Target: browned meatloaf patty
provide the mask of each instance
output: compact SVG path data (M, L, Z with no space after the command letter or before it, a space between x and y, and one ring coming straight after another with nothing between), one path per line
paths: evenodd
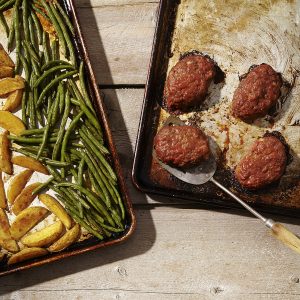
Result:
M233 96L232 111L232 115L246 121L252 121L257 118L265 116L270 108L276 103L281 94L280 89L282 85L282 80L280 75L270 66L266 64L262 64L253 68L240 83Z
M179 126L176 125L172 126L166 126L159 130L154 140L154 146L157 158L166 164L171 165L177 167L190 167L196 165L202 161L209 158L210 151L207 137L200 129L192 126Z
M249 153L240 161L235 170L235 175L240 184L244 187L250 189L258 189L274 182L278 181L284 173L287 162L287 158L285 146L283 144L279 139L274 136L266 136L256 141L253 145Z
M209 86L216 74L216 70L214 62L208 57L195 54L191 54L181 59L170 71L165 84L164 95L165 104L169 112L176 114L189 111L193 108L200 105L206 97Z

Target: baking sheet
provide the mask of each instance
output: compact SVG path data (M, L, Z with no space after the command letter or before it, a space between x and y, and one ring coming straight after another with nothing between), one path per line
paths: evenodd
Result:
M156 75L164 82L166 75L184 53L196 50L207 54L215 60L226 76L225 82L216 85L212 84L207 98L199 111L181 115L180 118L186 122L200 127L217 142L222 154L222 164L216 175L225 184L247 201L278 208L300 208L300 121L300 86L299 81L300 59L299 19L300 13L300 1L258 1L216 0L212 1L182 0L179 4L161 1L161 27L167 14L163 9L175 9L175 22L168 24L166 28L157 28L157 33L155 48L161 57L153 55L145 102L155 100L158 104L162 103L162 87L159 92L150 95L149 89L155 88L152 81L157 80ZM255 140L263 135L268 131L280 131L290 146L293 158L279 184L257 192L249 192L241 189L234 180L232 173L239 160L243 157ZM282 89L282 94L275 108L271 110L269 115L250 124L237 120L230 115L230 108L233 94L239 83L239 77L248 72L250 67L263 63L269 64L278 72L282 74L284 81ZM205 197L213 195L219 197L209 183L206 187L197 187L183 184L175 180L176 184L160 184L169 190L159 190L166 194L195 199L197 194ZM169 114L159 106L155 106L152 113L153 127L153 136ZM145 173L140 175L134 167L134 179L141 188L151 189L151 178L145 179ZM141 120L140 135L145 134L145 119L151 115L145 112ZM159 40L165 33L169 38L169 45L166 38ZM159 177L168 177L160 169ZM151 175L153 164L147 166ZM164 46L164 55L159 49ZM162 65L166 67L157 67L158 62ZM137 159L134 166L138 166ZM138 144L137 151L141 150Z
M95 249L115 244L124 241L132 234L135 227L135 217L133 213L132 205L129 199L121 169L118 156L112 138L105 110L103 101L100 96L98 88L88 55L85 46L81 33L79 24L75 12L74 5L72 0L64 0L60 2L67 10L76 32L76 36L74 42L77 46L78 55L85 62L85 66L90 93L95 108L103 130L104 136L106 141L106 145L110 152L110 159L118 178L118 186L126 211L126 227L124 232L114 235L110 238L103 241L99 240L90 234L83 228L80 240L62 252L56 253L50 253L47 256L28 261L15 265L7 266L7 264L0 262L0 276L8 274L17 271L40 265ZM35 232L54 222L58 219L54 214L50 214L49 216L34 227L30 232ZM24 168L14 165L14 175L10 176L2 172L2 176L6 190L11 180L15 175L20 173ZM50 177L37 172L34 173L27 185L36 182L44 182ZM7 51L7 38L1 26L0 35L0 42ZM32 202L31 206L44 206L37 198ZM7 212L10 223L16 218L12 212ZM16 56L15 50L9 54L15 62ZM21 119L21 109L13 113ZM0 99L0 107L5 103L5 99ZM56 195L50 189L47 193L51 195ZM7 253L6 250L1 249L0 252ZM1 127L0 132L4 132ZM21 75L25 78L24 74ZM15 155L21 155L17 153ZM67 126L70 121L69 119Z

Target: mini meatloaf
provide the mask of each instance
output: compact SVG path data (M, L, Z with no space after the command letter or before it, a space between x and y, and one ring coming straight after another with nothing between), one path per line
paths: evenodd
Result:
M203 101L207 95L208 89L216 73L215 63L209 57L196 54L191 54L182 58L170 71L165 84L164 93L164 100L167 110L171 113L178 114L191 111L195 107L199 106Z
M171 126L166 126L159 130L154 140L154 146L157 158L166 164L176 167L184 168L185 167L191 167L196 165L202 161L208 159L210 152L208 140L206 136L199 128L191 126L182 126L175 125Z
M287 161L287 157L285 145L276 137L271 135L262 138L256 141L253 145L250 151L239 163L236 168L235 173L236 178L242 186L248 189L258 189L268 185L275 182L279 180L284 173L286 167Z
M276 72L272 67L266 64L262 64L253 68L241 81L233 96L232 111L232 115L245 121L252 121L267 114L269 110L277 101L281 94L280 88L281 90L282 82L281 75Z

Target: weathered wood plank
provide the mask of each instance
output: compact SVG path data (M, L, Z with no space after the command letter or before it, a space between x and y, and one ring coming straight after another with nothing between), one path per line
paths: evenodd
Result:
M6 277L0 279L0 292L4 299L67 299L145 299L210 299L216 297L220 299L300 299L300 286L298 282L300 274L300 263L299 256L276 241L256 219L227 214L221 211L213 212L197 209L189 209L170 207L156 207L151 210L137 209L138 224L137 231L131 239L122 245L97 251L39 268ZM290 229L300 232L300 226L289 224Z
M79 7L92 7L109 6L113 6L132 5L146 3L157 3L160 1L158 0L113 0L76 0L76 6Z
M136 3L138 4L116 6L116 5L89 7L78 7L78 15L82 30L98 82L101 84L144 84L146 79L155 25L157 3Z

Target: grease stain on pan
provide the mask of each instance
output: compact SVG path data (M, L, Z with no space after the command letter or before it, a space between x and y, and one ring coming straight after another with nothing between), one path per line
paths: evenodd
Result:
M284 205L300 207L300 202L296 199L300 194L299 186L300 154L300 85L299 79L300 61L299 18L300 1L276 0L267 1L247 0L217 0L213 1L205 0L182 0L178 8L173 38L170 51L172 54L169 60L168 71L176 64L182 54L195 49L210 56L226 74L226 84L212 84L211 88L201 111L179 116L181 119L200 127L209 135L213 137L223 152L222 158L223 162L229 169L233 170L239 161L245 154L256 139L263 136L266 131L276 130L282 133L290 147L294 157L279 185L270 191L262 193L262 201L283 205L284 199L289 199ZM239 83L239 77L247 73L250 67L266 62L282 75L284 83L281 96L276 106L270 111L270 115L257 120L253 124L248 124L231 116L231 103L233 94ZM160 117L160 125L164 121L168 114L162 110ZM249 201L253 200L253 195L249 195ZM271 194L277 194L276 199Z

